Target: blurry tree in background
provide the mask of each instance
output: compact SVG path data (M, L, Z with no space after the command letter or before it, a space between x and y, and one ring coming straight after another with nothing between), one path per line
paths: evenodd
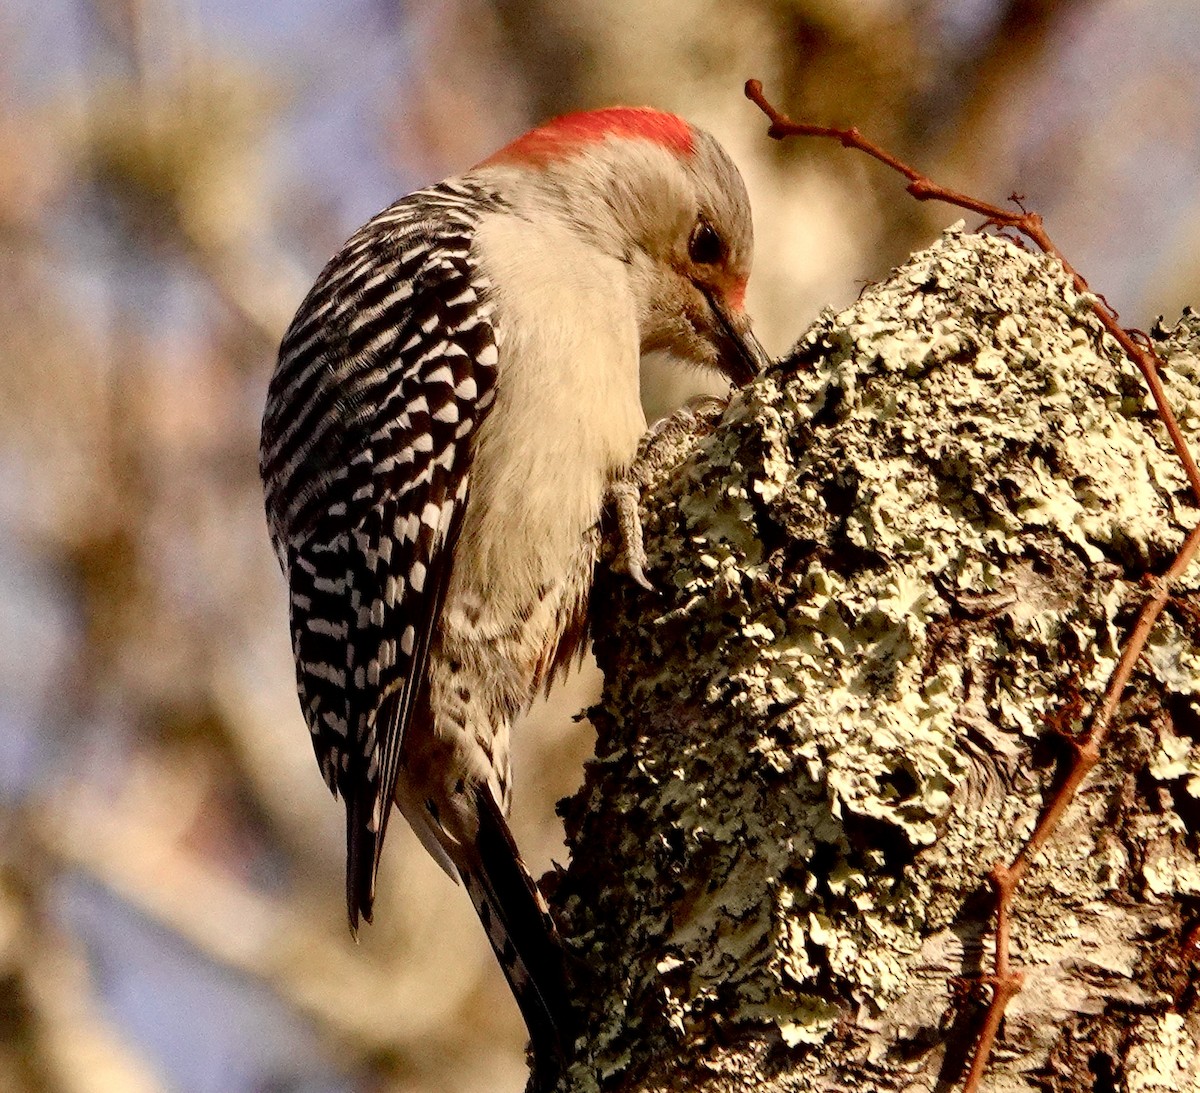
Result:
M0 0L0 921L0 1088L24 1091L517 1090L523 1088L522 1026L466 901L398 828L385 863L375 925L353 946L341 909L342 818L319 779L293 690L282 581L267 545L256 466L257 424L278 337L321 264L355 226L404 190L462 169L546 114L619 101L672 109L713 130L743 167L755 206L760 255L748 302L770 349L782 351L823 304L839 305L931 236L950 214L909 201L888 174L831 146L769 143L760 114L740 97L744 78L757 75L793 117L857 125L944 180L994 199L1019 189L1095 287L1137 325L1200 298L1200 32L1190 0L743 0L739 2L568 0L319 3L315 0ZM517 739L517 834L537 870L560 851L553 800L577 784L591 737L570 719L595 693L587 671L532 713ZM659 369L645 394L653 411L671 405L694 381Z

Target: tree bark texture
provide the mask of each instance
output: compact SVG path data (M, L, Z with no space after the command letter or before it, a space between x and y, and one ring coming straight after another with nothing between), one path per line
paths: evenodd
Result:
M566 1084L572 1090L949 1090L962 1073L987 995L972 978L990 970L994 942L988 869L1019 851L1064 766L1063 731L1076 731L1101 694L1150 577L1164 570L1199 516L1140 378L1052 262L999 238L952 230L840 314L824 313L785 359L720 412L677 417L648 444L643 509L652 593L612 573L596 589L596 651L607 682L593 717L598 749L579 795L563 805L573 859L555 894L585 1012L581 1055ZM1022 887L1014 905L1013 957L1026 981L1011 1003L984 1084L989 1091L1174 1091L1200 1088L1198 960L1200 776L1200 596L1191 571L1153 633L1101 759ZM1190 315L1161 337L1170 392L1185 433L1200 433L1200 322Z

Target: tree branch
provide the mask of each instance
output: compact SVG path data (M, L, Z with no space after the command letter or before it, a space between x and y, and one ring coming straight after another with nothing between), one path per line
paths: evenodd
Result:
M1131 612L1147 617L1142 584L1168 567L1185 604L1195 592L1178 561L1195 521L1187 479L1173 453L1162 450L1138 374L1064 271L1003 239L952 231L838 316L826 313L773 372L738 394L718 423L677 422L654 442L643 514L653 594L611 577L597 586L597 654L608 680L595 720L599 745L584 788L566 810L573 862L555 897L572 947L595 978L581 984L588 1026L572 1087L639 1090L945 1089L962 1078L982 1015L977 990L991 913L980 862L1015 860L1055 793L1065 811L1056 839L1038 844L1046 865L1023 879L1020 936L1009 941L1005 899L993 983L1008 999L1003 1054L990 1062L995 1089L1091 1089L1086 1052L1105 1053L1122 1081L1157 1080L1147 1067L1200 1068L1200 1019L1193 993L1174 1003L1155 988L1165 967L1187 977L1183 943L1200 877L1194 826L1200 777L1191 695L1200 667L1186 611L1162 617L1141 660L1118 651ZM1111 745L1077 794L1061 790L1088 770L1086 735L1055 748L1125 671L1133 697L1109 710ZM1200 406L1197 330L1182 326L1169 350L1178 404ZM1019 996L1007 953L1015 942L1026 979Z

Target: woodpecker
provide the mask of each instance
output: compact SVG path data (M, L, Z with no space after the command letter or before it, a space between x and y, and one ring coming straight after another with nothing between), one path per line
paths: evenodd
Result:
M582 649L602 511L614 501L624 545L623 564L635 581L647 583L631 470L646 425L639 394L640 359L660 350L743 384L767 363L742 305L753 252L749 201L737 169L712 135L669 113L622 107L565 115L525 134L468 172L398 200L363 226L325 266L283 338L264 413L260 457L269 530L290 590L290 623L300 702L325 783L345 804L347 827L346 897L351 928L370 920L380 855L393 801L432 856L469 893L529 1027L535 1059L563 1053L569 1001L553 923L508 831L510 722Z

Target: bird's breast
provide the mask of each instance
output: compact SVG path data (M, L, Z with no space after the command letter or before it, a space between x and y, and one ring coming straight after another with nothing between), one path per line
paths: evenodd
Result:
M534 227L516 217L500 215L484 219L477 234L481 269L495 288L494 306L499 355L495 404L476 434L470 473L469 495L446 606L479 609L497 627L532 611L544 611L552 628L558 611L545 601L578 595L581 568L589 578L595 545L587 549L612 480L633 460L645 423L639 392L639 346L634 306L621 263L574 239L566 227Z

